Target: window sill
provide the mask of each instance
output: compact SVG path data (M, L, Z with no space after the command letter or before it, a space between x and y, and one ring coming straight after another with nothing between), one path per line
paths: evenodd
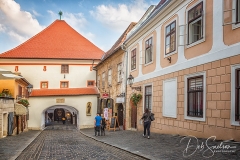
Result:
M234 30L240 28L240 23L236 24L232 24L232 30Z
M188 45L187 46L186 48L190 48L201 43L205 42L205 38L203 38L195 42Z
M233 121L232 120L231 125L236 126L240 126L240 121Z
M133 72L137 70L136 68L132 70L129 72Z
M150 62L145 64L144 63L144 67L149 66L147 65L153 64L153 61Z
M177 53L177 50L176 50L172 52L166 55L167 54L164 54L164 58L170 57L171 56Z
M205 117L201 118L200 117L196 117L186 116L185 114L184 119L189 120L198 121L205 122L206 118Z

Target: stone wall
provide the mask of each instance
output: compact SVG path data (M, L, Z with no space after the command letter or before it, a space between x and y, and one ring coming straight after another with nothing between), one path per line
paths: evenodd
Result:
M10 112L14 112L14 99L12 98L0 97L0 138L7 136L8 119L8 113Z

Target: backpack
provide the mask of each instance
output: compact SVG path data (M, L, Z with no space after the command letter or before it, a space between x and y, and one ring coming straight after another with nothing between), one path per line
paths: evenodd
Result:
M152 114L151 112L150 119L152 121L156 120L155 119L153 112Z

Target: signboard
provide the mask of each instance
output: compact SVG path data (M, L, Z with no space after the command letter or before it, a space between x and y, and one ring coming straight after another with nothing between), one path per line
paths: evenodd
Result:
M109 98L109 94L107 93L103 93L102 96L102 98Z
M124 103L125 97L116 97L116 103Z
M118 119L118 117L116 116L112 117L111 116L110 123L109 130L114 130L115 131L117 127L120 131L120 129Z
M57 100L56 98L56 103L65 103L65 99L63 98L58 98Z
M104 108L104 117L107 121L108 119L108 108Z

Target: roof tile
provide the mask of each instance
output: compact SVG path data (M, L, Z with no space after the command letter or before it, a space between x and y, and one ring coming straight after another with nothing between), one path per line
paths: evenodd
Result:
M0 58L23 58L32 59L36 58L47 59L101 59L104 52L76 31L63 20L56 20L50 25L42 31L25 42L13 49L3 53L4 54L0 54Z

